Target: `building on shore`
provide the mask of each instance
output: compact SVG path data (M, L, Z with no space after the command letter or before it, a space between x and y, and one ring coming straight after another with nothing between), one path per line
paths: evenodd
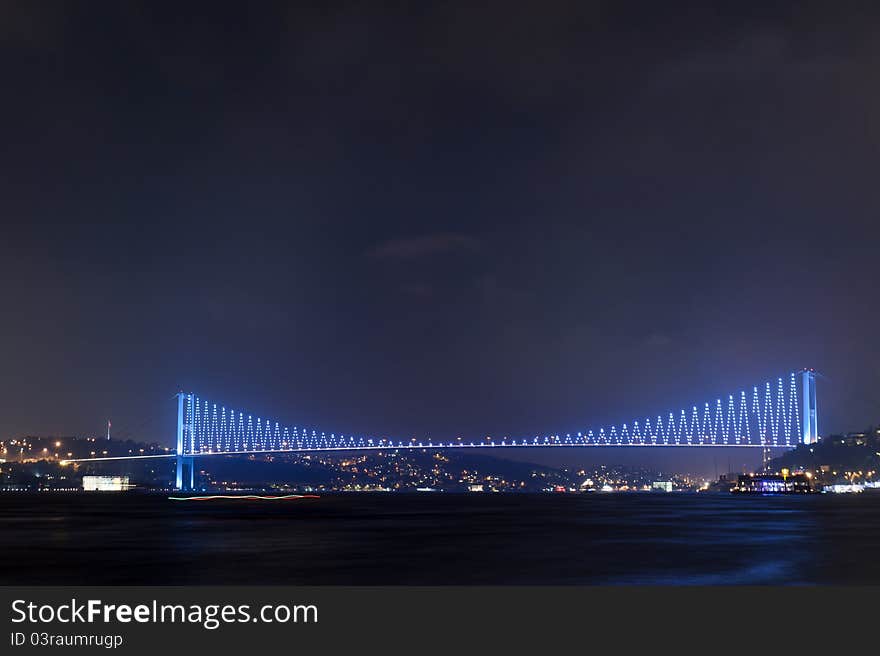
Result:
M83 491L123 491L127 490L131 487L128 476L103 476L87 475L82 478Z
M806 494L820 491L814 483L813 477L806 473L791 474L782 473L780 474L750 474L740 475L736 484L731 491L735 493L768 494Z

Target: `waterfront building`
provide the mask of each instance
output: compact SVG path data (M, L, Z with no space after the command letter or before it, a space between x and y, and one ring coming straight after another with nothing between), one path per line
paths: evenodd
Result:
M748 474L739 476L737 484L731 491L738 493L773 494L789 494L810 493L818 491L814 486L812 477L807 474L798 473L793 475L785 474Z
M87 475L83 477L83 491L122 491L130 489L129 476L99 476Z

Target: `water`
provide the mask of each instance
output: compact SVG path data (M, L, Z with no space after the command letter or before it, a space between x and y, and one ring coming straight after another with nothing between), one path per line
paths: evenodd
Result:
M880 584L880 495L820 495L804 497L750 497L726 495L666 494L523 495L379 494L328 495L316 500L269 502L226 501L174 503L159 495L13 494L0 494L0 584L336 584L340 585L475 584Z

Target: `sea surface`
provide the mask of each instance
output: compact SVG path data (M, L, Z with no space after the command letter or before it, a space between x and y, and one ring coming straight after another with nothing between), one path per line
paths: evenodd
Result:
M555 495L447 494L339 494L295 501L271 502L246 501L172 502L163 495L121 494L1 493L0 498L0 584L137 584L434 585L457 584L880 584L880 494L761 497L676 493Z

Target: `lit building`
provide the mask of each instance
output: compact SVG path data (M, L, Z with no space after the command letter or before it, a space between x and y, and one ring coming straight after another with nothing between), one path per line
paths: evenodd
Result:
M834 493L861 493L865 489L866 485L860 484L832 484L824 486L824 491Z
M651 488L653 490L657 490L667 492L671 492L673 489L673 485L672 481L653 481Z
M128 476L101 476L87 475L83 477L83 491L123 491L129 489L130 485Z
M757 475L751 474L739 476L737 485L731 491L741 493L776 494L792 494L817 492L818 490L814 487L812 477L807 474L797 474L789 475L786 469L784 474L763 474Z

